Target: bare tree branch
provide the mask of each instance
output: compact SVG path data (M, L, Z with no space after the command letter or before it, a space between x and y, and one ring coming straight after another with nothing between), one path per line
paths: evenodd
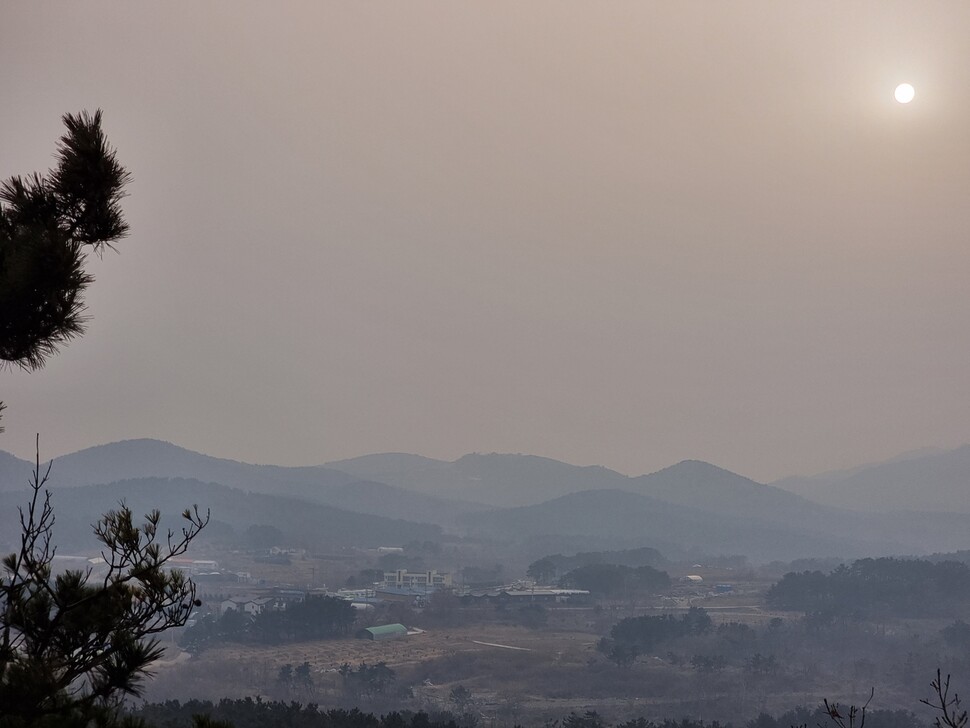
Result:
M135 526L132 510L124 504L104 515L93 528L100 543L108 574L96 584L89 583L93 570L70 570L53 577L52 565L56 549L52 541L54 518L50 491L45 487L53 465L41 468L38 444L29 503L19 512L22 530L19 551L3 559L6 578L0 578L0 704L12 706L14 713L30 720L62 709L66 698L75 707L104 706L120 694L137 694L149 667L162 654L158 642L151 636L184 624L197 604L195 584L177 570L168 568L169 561L185 553L191 542L208 523L209 513L202 515L196 506L183 512L186 523L179 538L171 529L162 543L157 539L161 515L156 509L145 516L142 526Z
M966 710L961 711L961 702L956 691L950 698L950 673L943 679L939 667L935 678L930 684L936 694L928 699L921 699L920 702L939 712L934 721L935 728L964 728L968 721L968 714Z

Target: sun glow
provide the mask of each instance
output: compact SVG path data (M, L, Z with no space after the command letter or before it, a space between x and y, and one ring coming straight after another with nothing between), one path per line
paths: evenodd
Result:
M908 104L915 98L915 89L910 83L904 83L899 85L895 88L894 95L896 101L902 104Z

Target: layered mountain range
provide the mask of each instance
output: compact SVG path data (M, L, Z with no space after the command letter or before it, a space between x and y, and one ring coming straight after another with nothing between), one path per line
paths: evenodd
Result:
M530 550L538 543L561 543L583 548L652 546L667 554L744 554L756 561L816 556L919 554L970 548L970 529L966 526L970 503L970 447L916 456L839 473L762 484L701 461L685 461L649 475L630 477L603 467L581 467L529 455L471 454L451 462L404 454L379 454L308 467L254 465L212 457L160 441L141 439L98 446L60 457L54 462L49 480L58 517L58 540L80 543L100 513L124 501L138 512L156 507L172 515L194 503L213 512L213 534L237 535L252 525L272 525L294 540L314 548L390 545L416 540L472 538ZM18 531L16 506L24 502L33 464L0 451L0 543L12 544Z

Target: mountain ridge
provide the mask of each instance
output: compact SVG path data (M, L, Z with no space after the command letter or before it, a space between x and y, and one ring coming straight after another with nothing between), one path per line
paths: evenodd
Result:
M772 485L817 502L840 507L873 511L895 511L954 512L970 514L970 445L963 445L954 449L903 458L897 458L844 471L836 471L813 476L795 476L775 481Z
M601 466L576 466L548 458L523 454L471 453L449 462L403 453L375 454L318 466L289 467L248 464L212 457L161 441L138 439L98 446L57 458L51 485L70 487L140 478L190 478L258 493L277 495L369 515L431 522L460 533L471 533L505 539L516 533L538 536L569 534L547 514L563 508L562 497L575 494L573 502L584 502L588 517L602 524L589 538L611 539L618 532L596 511L610 511L617 523L627 523L629 544L644 536L616 505L623 497L610 493L615 490L650 500L626 500L645 522L655 522L655 513L667 512L669 524L681 524L661 540L686 546L684 535L718 548L712 533L733 534L719 546L749 544L745 547L766 555L774 548L768 542L800 544L799 548L812 548L810 555L875 553L893 548L896 553L947 551L970 546L960 535L965 531L959 519L908 502L909 510L897 513L865 514L754 480L703 461L688 459L646 475L630 477ZM0 476L6 478L0 489L24 488L31 464L0 452ZM955 451L958 465L970 473L970 446ZM917 467L925 458L915 457L877 467ZM510 527L528 507L534 521L516 529ZM761 541L738 532L741 526L762 534ZM536 533L535 525L544 523L548 533ZM564 524L576 517L561 510ZM332 467L339 462L351 473ZM831 551L841 543L841 554ZM669 526L659 523L654 530Z
M384 483L362 480L351 474L321 466L286 466L258 465L209 456L165 441L140 438L94 446L54 459L49 483L54 488L72 488L146 478L184 478L219 484L249 492L300 498L314 503L372 515L434 521L446 526L452 524L459 513L482 510L487 506L408 492ZM27 487L33 464L0 451L0 492L18 491ZM368 500L362 491L374 492L377 488L382 492Z
M288 536L288 545L321 548L336 545L376 547L389 540L394 543L440 538L442 531L439 525L361 513L281 495L251 492L217 483L207 483L193 479L152 477L124 480L111 483L52 489L52 504L58 516L55 531L58 543L74 547L83 542L94 545L90 526L107 510L116 509L122 499L137 517L155 508L161 511L167 527L175 527L179 516L186 507L198 505L202 512L211 511L213 524L230 525L241 538L246 528L253 525L272 525ZM0 494L0 542L12 540L19 532L16 506L22 505L24 493L9 490ZM204 532L206 539L219 534L216 530Z

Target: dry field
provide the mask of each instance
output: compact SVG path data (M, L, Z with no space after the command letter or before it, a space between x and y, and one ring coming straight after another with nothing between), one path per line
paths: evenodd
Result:
M560 718L572 711L595 710L614 721L641 715L653 718L692 716L742 721L765 709L780 711L799 703L816 703L819 693L806 693L801 686L760 685L752 679L729 676L700 676L685 667L676 667L656 657L645 658L632 668L620 668L604 660L596 651L597 635L579 631L529 630L514 625L484 624L430 630L398 640L380 642L346 639L268 647L229 645L212 649L195 658L177 654L160 667L145 696L147 700L240 698L248 696L316 703L327 707L352 705L337 671L339 665L384 662L395 670L400 687L410 686L413 698L397 695L361 703L362 709L383 712L396 708L425 709L454 709L448 699L451 689L461 684L475 696L474 710L502 725L508 723L539 724L548 719ZM287 663L296 666L305 662L311 666L312 687L282 686L277 682L280 667Z
M520 627L487 624L425 631L402 639L377 642L353 638L299 643L277 646L261 646L229 644L207 650L195 658L171 650L157 672L154 683L160 684L171 678L172 674L187 671L217 671L227 665L263 665L272 670L274 680L279 668L287 663L297 665L308 662L314 674L333 672L343 664L374 663L382 661L397 671L409 669L438 658L465 653L483 653L530 652L559 660L584 661L592 656L597 638L589 633L531 631ZM257 689L265 686L253 685Z
M478 625L425 631L402 639L377 642L352 638L274 646L226 645L211 649L194 658L172 649L156 670L155 679L148 683L145 699L150 700L260 696L268 697L318 701L323 704L340 702L342 684L336 671L343 664L384 662L398 673L399 681L414 685L433 699L435 691L447 687L441 700L446 699L451 686L462 679L467 686L503 684L515 679L514 672L527 666L531 670L545 666L583 666L594 656L596 637L588 633L532 631L519 627L500 625ZM277 682L280 667L286 664L296 666L308 662L315 686L309 691L284 690Z

